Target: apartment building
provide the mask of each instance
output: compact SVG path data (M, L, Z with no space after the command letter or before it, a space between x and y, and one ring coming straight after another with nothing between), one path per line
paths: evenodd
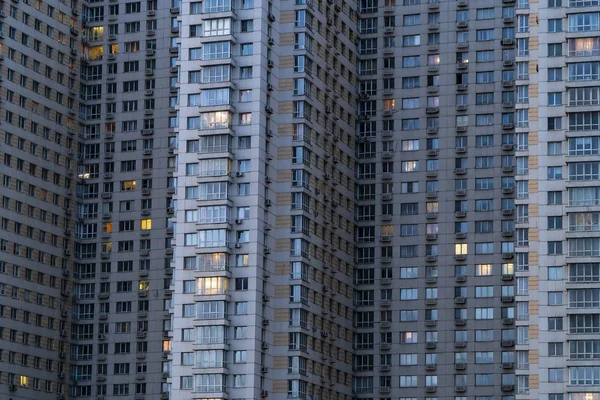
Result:
M183 399L331 399L578 400L599 399L600 369L596 365L600 316L593 311L599 304L598 203L598 90L600 5L593 0L420 1L416 0L306 1L229 0L44 2L11 0L1 3L0 158L3 162L0 243L0 395L7 398Z
M356 9L348 3L273 2L245 0L240 2L210 1L182 3L182 19L177 190L174 325L172 398L349 398L352 394L352 381L354 216L355 120Z
M170 307L173 250L171 246L175 160L170 137L177 98L175 61L177 57L178 11L165 2L61 1L19 0L0 2L1 90L2 125L0 150L2 185L0 280L0 396L4 399L126 398L145 399L168 398Z
M597 189L595 185L597 162L597 93L598 17L598 2L560 1L543 4L524 2L518 10L517 64L523 65L517 78L517 107L524 117L522 126L516 127L523 139L517 146L516 158L518 179L527 182L528 192L516 200L517 251L528 255L528 259L516 273L517 313L525 326L519 328L517 344L517 379L522 397L561 400L595 399L599 397L597 355L599 324L597 310L598 252Z

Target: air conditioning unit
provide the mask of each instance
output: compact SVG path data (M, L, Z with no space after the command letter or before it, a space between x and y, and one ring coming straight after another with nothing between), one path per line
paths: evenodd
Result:
M272 60L268 60L268 63L267 64L269 68L275 67L274 66L274 61Z
M265 199L265 206L270 207L272 205L272 201L269 199Z
M240 219L235 219L235 223L239 225L240 224L242 223L242 220Z
M236 243L235 246L236 250L237 249L241 248L241 244L240 243Z
M236 172L236 177L243 177L244 175L244 173L242 172Z

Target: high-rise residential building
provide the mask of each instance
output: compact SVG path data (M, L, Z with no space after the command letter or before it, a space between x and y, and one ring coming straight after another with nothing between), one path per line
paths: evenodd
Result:
M2 164L0 251L0 398L7 399L123 398L136 399L168 398L170 307L173 250L171 246L175 160L171 150L177 94L177 8L164 1L76 1L13 0L0 3L1 97L0 157Z
M526 124L515 116L516 40L515 3L482 0L473 5L465 0L424 3L365 0L357 4L338 1L206 1L182 3L181 82L177 194L172 399L204 398L345 399L356 398L513 400L525 387L517 386L515 353L516 329L514 273L524 255L515 255L515 196L522 184L515 179L516 128Z
M361 0L357 3L332 0L75 1L9 0L0 3L0 161L1 195L0 260L0 397L10 399L220 399L598 400L600 396L600 313L600 245L599 176L600 84L600 2L596 0L470 0Z

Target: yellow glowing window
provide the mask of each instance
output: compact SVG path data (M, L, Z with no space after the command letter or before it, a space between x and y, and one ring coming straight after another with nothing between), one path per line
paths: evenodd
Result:
M131 180L129 181L122 181L121 184L121 191L131 191L135 190L136 186L136 182L135 180Z
M476 276L491 276L492 274L492 264L477 264L476 267Z
M512 263L506 263L502 264L502 274L506 275L510 275L514 274L514 264Z
M224 277L205 277L203 278L198 278L197 285L197 294L202 295L214 295L223 294L227 292L228 284L228 279Z
M102 252L111 252L112 250L112 242L103 242L102 245Z
M20 382L19 380L20 386L26 387L24 386L28 386L27 385L28 378L26 376L20 376Z
M387 99L389 100L384 100L383 105L383 107L384 111L390 111L394 110L395 106L395 100L391 99Z
M106 233L111 233L113 230L113 223L111 222L104 222L103 225L103 232Z
M104 27L102 26L96 26L98 27L93 27L88 30L89 40L94 41L98 41L103 39L103 35Z
M146 280L143 280L139 282L139 290L149 290L150 288L150 281Z
M455 244L455 255L466 255L467 253L467 248L468 248L467 244L462 243L460 244Z
M113 44L109 46L109 53L112 54L118 54L119 52L119 45L117 44Z
M171 351L171 341L167 340L164 340L162 343L163 352L164 351Z
M385 225L381 227L381 234L384 235L393 235L393 226L391 225Z
M141 229L144 230L151 230L152 228L152 220L150 219L145 219L141 221Z
M92 60L98 60L102 58L103 54L103 46L93 46L95 47L90 47L88 51L88 57Z

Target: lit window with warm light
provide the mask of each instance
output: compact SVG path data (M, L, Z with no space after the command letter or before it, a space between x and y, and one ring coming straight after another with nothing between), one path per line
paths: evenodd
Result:
M503 263L502 266L502 274L505 275L513 275L514 273L514 263Z
M111 222L104 222L103 225L103 232L106 233L111 233L113 230L113 223Z
M455 244L455 255L466 255L468 247L466 243L459 243Z
M132 191L136 189L136 181L134 180L130 180L126 181L122 181L121 184L121 191Z
M197 279L197 295L218 295L227 293L228 283L228 279L225 277L205 277Z
M146 280L141 280L139 283L139 290L149 290L150 288L150 281Z
M152 228L152 220L150 219L143 219L141 222L141 229L144 230L151 230Z

